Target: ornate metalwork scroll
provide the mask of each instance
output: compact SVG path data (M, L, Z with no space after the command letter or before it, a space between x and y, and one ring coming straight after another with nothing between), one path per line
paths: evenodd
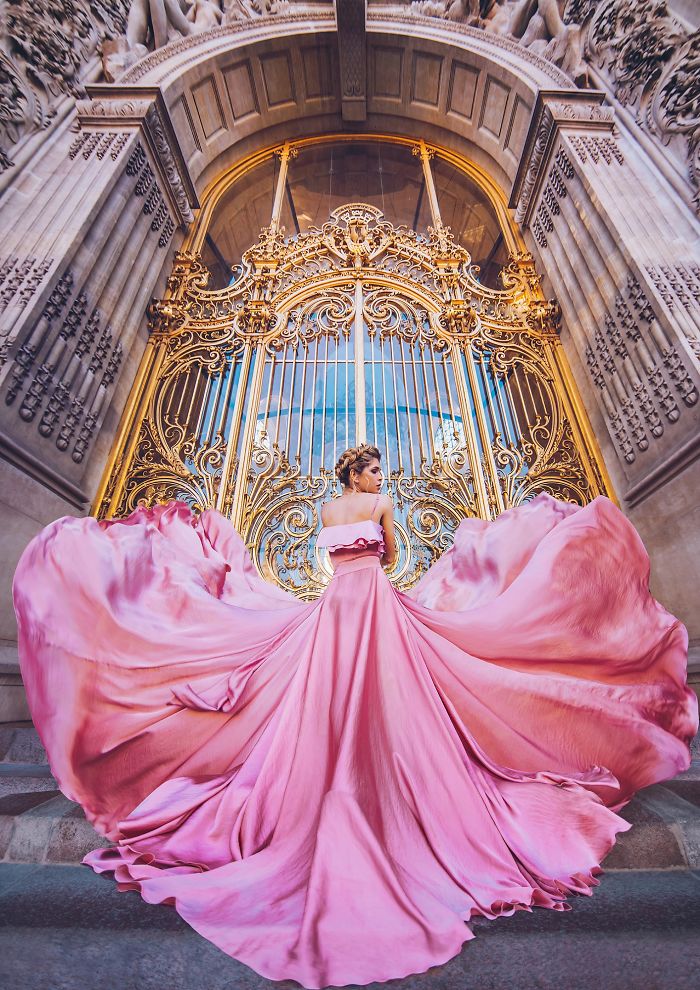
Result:
M398 587L407 589L452 542L456 526L467 516L490 517L543 491L583 504L605 488L577 414L557 333L557 308L544 300L530 255L514 256L502 274L503 290L484 288L469 256L439 222L426 237L390 224L376 207L352 203L333 212L327 223L289 240L274 222L244 256L241 276L225 290L207 290L208 273L196 255L178 254L165 299L153 305L149 351L127 415L122 440L98 509L100 515L127 513L139 503L180 497L199 510L212 505L230 516L244 538L262 575L306 599L316 596L331 576L327 560L315 546L320 503L340 492L331 470L341 451L361 440L375 442L383 451L389 491L396 505L399 558L391 576Z

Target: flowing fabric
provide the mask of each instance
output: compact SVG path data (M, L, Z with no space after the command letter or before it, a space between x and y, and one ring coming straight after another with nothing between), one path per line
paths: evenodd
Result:
M378 561L381 526L358 543L350 531L339 544L369 549L365 555L340 562L323 596L306 604L259 579L238 533L212 509L195 518L183 502L138 510L125 520L60 519L34 538L19 563L14 584L23 677L34 718L60 787L116 845L87 855L86 862L154 903L169 902L201 935L272 980L293 979L310 988L385 980L419 972L453 957L472 935L466 921L541 906L565 911L570 893L591 893L601 861L627 823L616 814L637 789L675 775L689 765L689 742L697 728L697 702L685 683L687 638L684 626L650 596L648 557L634 528L610 501L601 496L582 509L543 495L490 521L464 520L453 545L407 595L393 589ZM338 532L325 535L326 544L339 546Z

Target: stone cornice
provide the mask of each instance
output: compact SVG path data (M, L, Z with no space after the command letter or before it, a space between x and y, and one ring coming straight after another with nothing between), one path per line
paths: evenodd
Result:
M189 224L193 218L193 209L199 206L197 195L161 93L157 88L103 84L86 87L91 100L77 103L77 117L81 129L141 129L152 156L161 174L164 186L168 191L180 224Z
M486 32L482 29L430 16L422 16L415 13L402 13L394 7L375 8L370 5L367 15L367 29L372 32L397 33L397 26L414 29L405 32L420 38L454 44L468 51L476 51L493 59L495 51L499 50L508 55L507 61L512 64L514 55L521 64L525 63L562 89L575 91L574 83L564 72L552 63L542 58L513 39ZM540 85L543 79L532 81Z
M203 55L228 49L234 40L244 43L254 43L287 35L300 31L312 35L317 32L335 29L335 15L333 7L329 4L327 8L317 5L293 14L272 16L249 21L243 21L178 39L148 54L126 71L119 81L121 85L136 83L164 63L181 56L189 56L182 59L180 64L185 65L196 61Z

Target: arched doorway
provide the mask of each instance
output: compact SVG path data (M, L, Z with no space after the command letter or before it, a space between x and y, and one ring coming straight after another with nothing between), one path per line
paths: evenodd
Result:
M177 256L166 297L152 308L153 333L99 505L101 514L124 514L140 503L178 497L200 510L214 505L231 517L246 541L261 573L305 598L317 594L331 575L324 553L315 549L320 503L338 491L331 469L343 449L365 440L382 448L389 491L396 503L400 556L391 576L399 587L409 587L451 542L456 527L464 516L490 517L543 491L582 503L606 489L576 406L556 332L556 307L543 299L531 258L518 250L517 237L473 179L458 169L447 179L433 164L439 150L420 143L360 139L379 162L378 180L361 169L354 184L393 215L370 202L336 203L354 186L351 176L326 191L324 162L348 162L349 138L310 143L313 181L304 182L304 169L295 174L296 152L302 162L305 144L281 146L236 174L241 186L223 181L184 251ZM260 217L265 196L265 167L270 173L270 215L255 244L235 263L236 246ZM489 258L483 277L465 243ZM233 230L216 221L234 205ZM442 219L441 204L447 204L457 236ZM461 223L462 215L476 216L478 224ZM402 221L413 214L418 230Z

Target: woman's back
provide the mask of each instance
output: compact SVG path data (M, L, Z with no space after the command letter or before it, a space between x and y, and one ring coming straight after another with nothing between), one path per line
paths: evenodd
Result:
M386 551L380 519L382 512L382 495L374 493L353 493L342 495L323 506L321 512L323 527L319 535L318 546L328 548L334 567L342 560L348 560L367 555L381 555Z
M324 527L339 525L346 525L371 519L379 523L381 516L381 507L382 496L374 493L354 493L342 494L323 505L321 511L322 523Z

